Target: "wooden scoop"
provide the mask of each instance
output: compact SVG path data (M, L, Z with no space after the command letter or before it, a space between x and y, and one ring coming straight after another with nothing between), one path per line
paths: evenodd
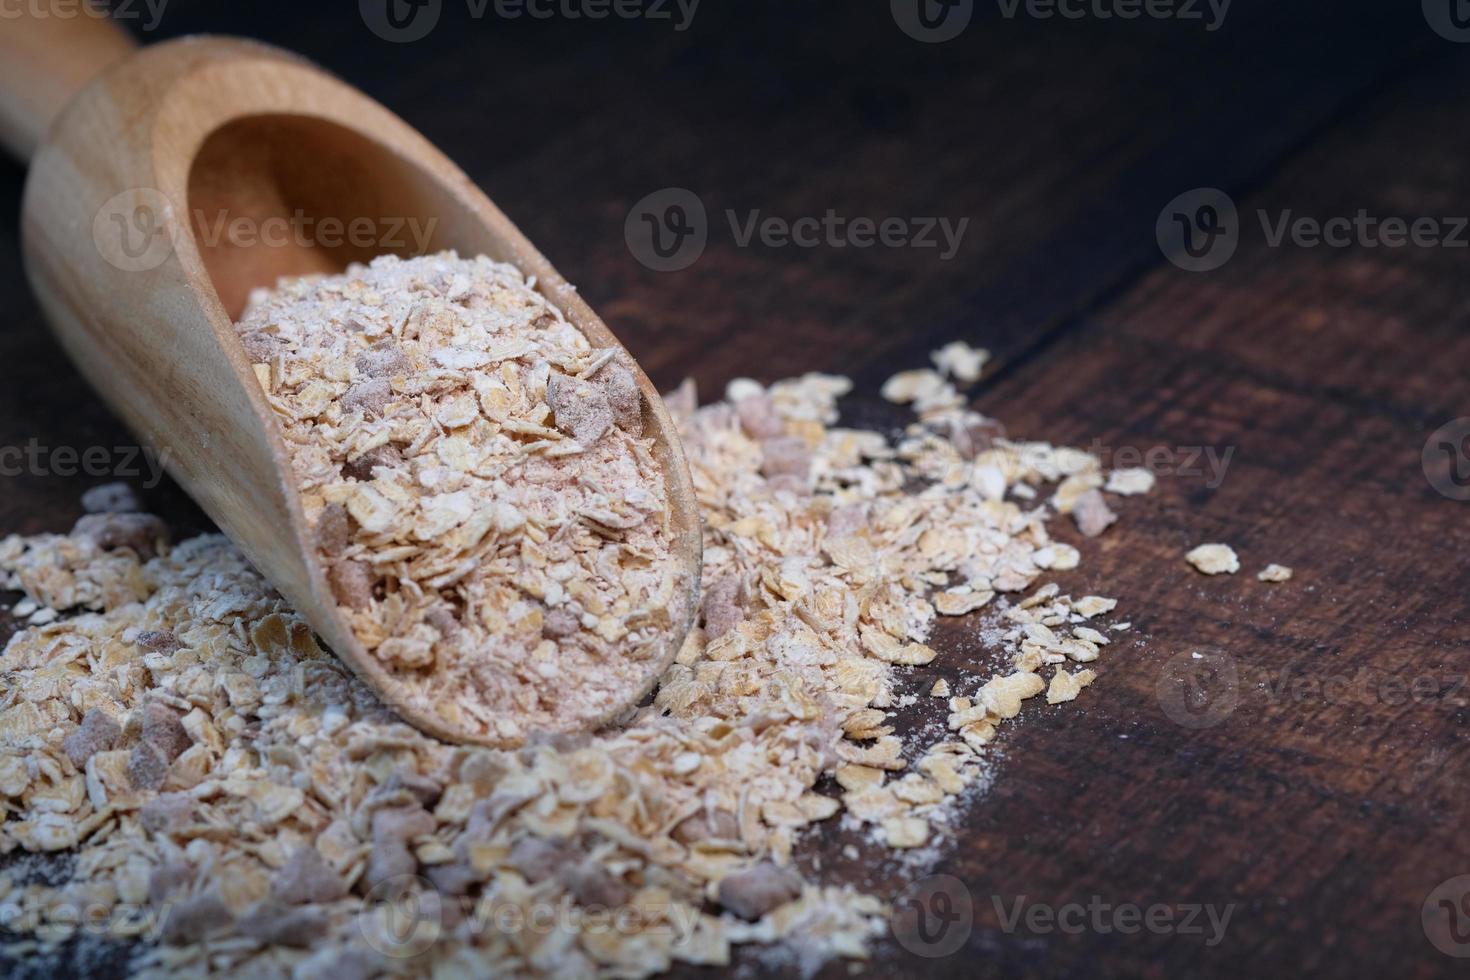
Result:
M160 453L168 470L346 662L410 723L440 738L500 744L405 703L394 680L358 641L338 609L311 538L282 439L233 326L253 288L273 286L279 276L337 272L388 251L406 255L450 249L514 264L598 347L622 349L614 335L540 253L462 172L402 120L351 87L291 54L240 39L186 38L139 50L108 20L34 18L0 21L0 140L30 166L22 217L27 274L55 333L85 375L144 443ZM699 519L686 462L671 420L647 377L637 370L646 432L652 433L667 484L670 529L679 575L671 627L636 701L648 691L682 644L696 605L702 552ZM354 245L350 233L329 244L232 240L229 234L206 236L188 215L248 218L253 227L294 218L371 219L380 231L390 215L432 235L420 244L405 230L398 243ZM608 704L603 724L631 705Z

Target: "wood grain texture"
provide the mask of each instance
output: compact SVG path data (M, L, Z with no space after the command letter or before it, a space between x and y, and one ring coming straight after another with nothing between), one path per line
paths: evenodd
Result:
M413 725L442 739L499 745L507 740L410 693L402 681L361 645L336 601L298 494L287 449L231 323L243 313L250 292L288 276L335 272L371 254L339 254L310 236L287 236L281 245L257 234L247 245L208 235L210 220L264 224L302 216L377 227L412 219L433 232L426 250L453 249L514 264L598 348L622 347L579 295L466 177L403 122L360 93L293 55L252 42L190 37L145 48L90 85L69 105L33 158L21 222L29 282L57 336L90 382L137 436L364 681ZM702 553L697 505L674 427L647 378L635 369L654 457L665 474L668 507L670 628L649 656L640 686L626 701L609 699L592 725L604 724L642 699L676 655L695 613Z
M1463 735L1470 705L1470 608L1466 600L1470 506L1439 495L1422 470L1421 451L1435 428L1470 411L1470 336L1462 279L1467 248L1271 248L1254 212L1450 218L1470 212L1460 98L1470 72L1435 69L1391 89L1286 165L1258 191L1238 198L1244 222L1240 252L1222 269L1200 275L1161 267L1107 306L1080 316L1052 347L987 390L980 401L1029 436L1171 452L1205 445L1236 452L1217 490L1200 477L1163 478L1156 494L1132 507L1076 587L1137 598L1137 645L1118 650L1081 727L1059 713L1018 731L1009 748L1030 758L1066 751L1067 764L1051 779L1005 781L985 814L1003 827L1038 812L1086 815L1028 841L1033 856L982 871L988 889L1054 903L1097 893L1117 901L1238 902L1227 940L1211 950L1189 942L1092 935L1051 945L1030 962L1036 971L1063 976L1103 961L1124 975L1308 972L1332 976L1449 976L1459 965L1430 946L1419 925L1420 905L1439 882L1470 871L1470 850L1461 833L1470 754ZM1216 725L1190 730L1170 721L1157 693L1193 650L1225 660L1238 672L1233 692L1200 672L1198 680L1233 707ZM1182 565L1183 551L1204 541L1231 541L1243 557L1241 576L1206 579ZM1252 574L1273 560L1297 568L1294 582L1268 587ZM1102 847L1080 852L1078 836Z
M1084 565L1061 579L1069 592L1115 595L1137 628L1102 660L1099 682L1065 709L1030 708L1002 740L995 784L970 812L940 870L967 884L977 916L963 952L929 960L885 944L877 969L894 976L1454 976L1464 968L1425 939L1419 907L1437 883L1470 870L1470 848L1460 830L1468 787L1470 506L1437 495L1420 469L1421 448L1437 425L1470 414L1470 336L1464 249L1268 248L1253 214L1450 216L1470 214L1467 52L1429 32L1414 4L1238 4L1220 32L1175 22L1037 22L982 13L963 38L939 47L905 39L882 10L841 14L828 4L702 9L688 33L652 23L462 22L446 3L444 26L419 44L384 45L328 12L178 3L162 33L207 29L261 35L323 61L415 124L491 194L604 315L662 388L690 373L711 393L739 373L768 379L816 369L852 372L866 387L846 405L851 417L890 426L903 418L872 398L873 383L953 336L995 347L1001 359L976 401L1017 435L1119 450L1161 448L1180 466L1196 446L1235 451L1222 483L1180 474L1121 506L1125 521L1084 548ZM962 250L948 263L921 251L740 248L723 229L689 270L658 274L640 266L622 242L623 219L639 197L670 185L697 190L711 212L970 217ZM0 392L0 445L127 441L48 341L14 263L14 205L0 193L0 287L14 312L0 351L29 370ZM1006 931L997 910L1027 903L1235 904L1223 941L1178 934ZM1226 188L1246 219L1237 256L1212 273L1185 274L1161 260L1152 227L1166 200L1197 185ZM0 520L24 532L67 527L85 478L5 477ZM806 865L894 896L910 884L903 869L857 838L825 830L810 839ZM1162 708L1160 691L1183 679L1231 710L1213 727L1182 727ZM1206 539L1232 542L1245 563L1237 577L1206 579L1184 565L1183 552ZM941 655L983 666L991 655L960 624L939 636ZM175 490L146 495L166 517L201 521ZM1252 576L1272 560L1296 567L1294 582L1267 587ZM1434 694L1406 701L1397 684L1432 677ZM1192 674L1192 651L1236 671Z
M18 8L6 8L4 31L0 29L0 143L19 159L28 159L42 141L50 125L87 82L99 72L127 57L135 46L129 34L110 19L84 16L52 17L36 14L46 8Z

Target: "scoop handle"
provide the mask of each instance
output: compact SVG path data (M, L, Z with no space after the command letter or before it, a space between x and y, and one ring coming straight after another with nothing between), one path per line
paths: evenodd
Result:
M28 163L56 117L91 78L137 48L131 36L94 3L66 4L41 2L20 4L0 20L0 142L19 162Z

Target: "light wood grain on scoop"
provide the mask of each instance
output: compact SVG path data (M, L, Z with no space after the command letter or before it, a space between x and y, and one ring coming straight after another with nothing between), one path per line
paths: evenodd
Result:
M158 449L171 473L349 664L410 722L439 738L501 744L513 740L457 723L402 697L396 681L363 647L336 604L313 542L281 433L231 322L244 311L251 291L290 276L333 273L383 252L451 249L512 264L598 349L624 349L571 287L466 176L405 123L359 92L290 54L245 41L185 38L130 54L108 23L81 17L64 23L21 18L0 34L0 63L24 49L38 98L23 97L13 72L0 73L0 138L23 159L33 153L23 212L25 258L32 285L58 337L89 380L145 443ZM675 654L692 619L699 580L700 534L696 507L681 447L656 392L624 351L640 396L643 427L651 438L667 495L670 544L681 568L661 646L648 660L646 682L582 727L611 720L644 694ZM303 214L345 223L364 218L378 228L396 218L433 231L425 240L287 235L284 241L219 233L218 217L243 218L253 230ZM69 53L80 49L122 58L72 99L65 99L85 75Z

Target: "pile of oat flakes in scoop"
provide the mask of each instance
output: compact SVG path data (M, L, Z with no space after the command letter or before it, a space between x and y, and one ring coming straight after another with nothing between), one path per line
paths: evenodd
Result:
M224 538L212 535L170 545L159 522L136 513L127 493L102 493L73 532L0 541L4 587L24 590L31 621L4 649L0 718L1 900L11 955L28 955L79 934L138 940L135 967L156 974L352 979L381 975L643 977L679 963L727 964L735 944L789 944L810 961L866 957L887 928L882 898L799 875L791 862L802 833L840 824L868 828L877 845L910 854L938 849L965 791L984 777L994 735L1034 695L1056 704L1077 697L1109 636L1112 599L1066 596L1047 574L1077 566L1079 550L1049 538L1048 521L1061 511L1091 529L1107 525L1104 486L1124 494L1147 489L1139 474L1108 474L1084 452L1005 440L993 422L966 410L953 382L977 377L984 353L954 344L935 354L938 368L894 377L884 396L913 405L919 418L895 444L878 433L834 427L847 380L816 374L767 386L735 380L723 400L697 408L689 384L665 400L678 420L706 526L703 616L651 701L620 727L589 736L542 736L513 751L448 745L413 730L380 705ZM1006 667L981 675L925 645L937 616L976 615ZM914 667L927 664L919 698L947 710L947 730L900 737L891 723ZM27 875L20 851L70 854L61 875Z
M280 428L330 585L354 635L390 674L408 706L440 718L446 728L515 744L531 730L568 731L591 727L647 692L673 652L666 636L690 586L673 554L665 484L643 425L641 393L621 351L598 350L511 265L446 253L407 260L388 255L335 276L289 280L256 294L236 327Z

